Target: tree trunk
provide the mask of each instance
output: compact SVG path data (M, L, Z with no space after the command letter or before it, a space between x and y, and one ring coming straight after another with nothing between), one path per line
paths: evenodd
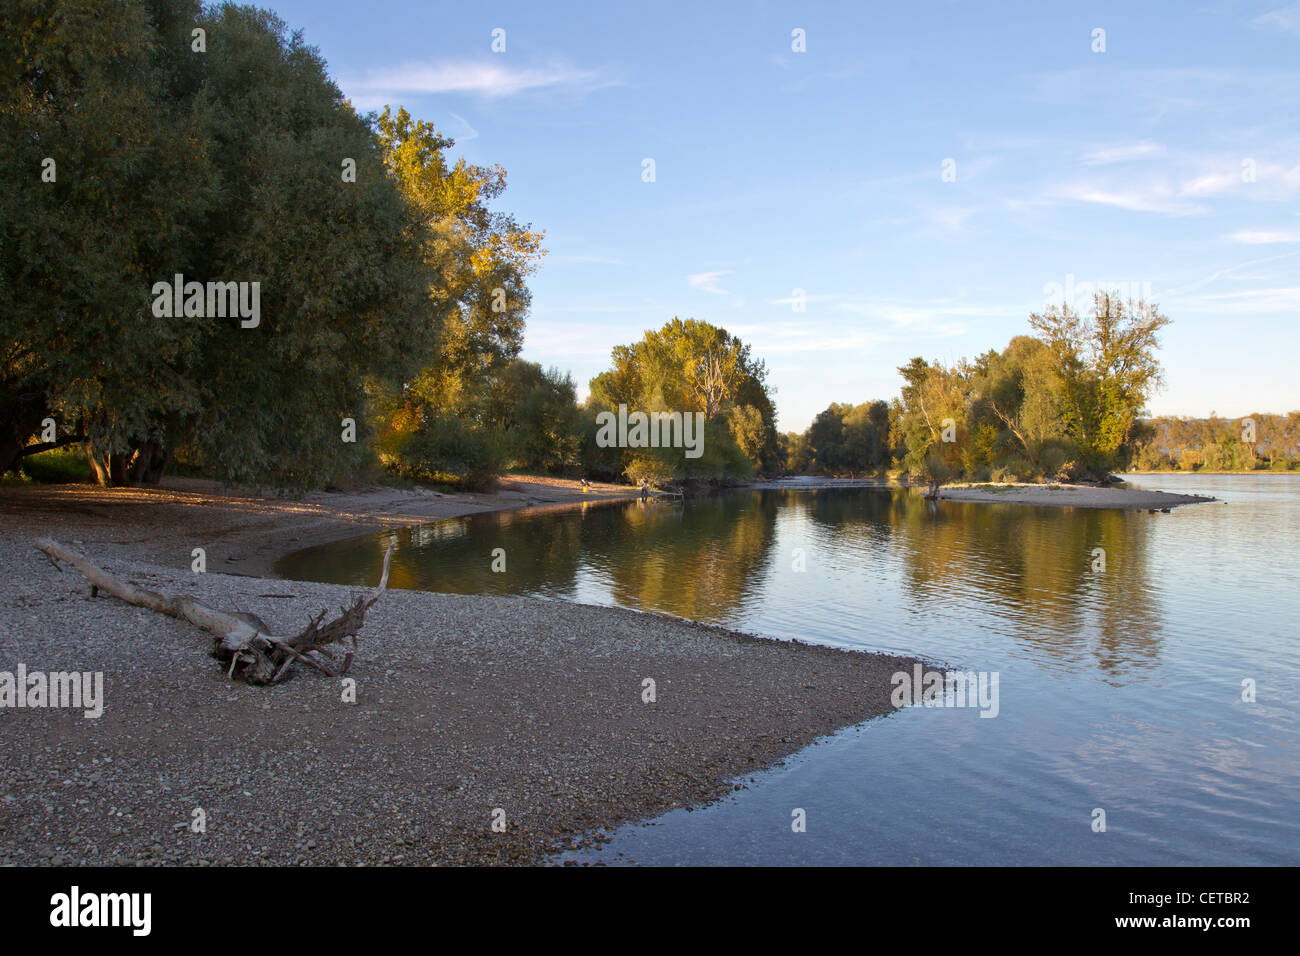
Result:
M41 430L41 423L45 415L46 404L44 394L37 392L7 392L0 401L0 475L17 469L23 457L31 452L25 451L28 439Z
M97 483L105 487L122 486L128 484L128 459L125 453L105 453L91 451L88 447L87 456L96 477Z

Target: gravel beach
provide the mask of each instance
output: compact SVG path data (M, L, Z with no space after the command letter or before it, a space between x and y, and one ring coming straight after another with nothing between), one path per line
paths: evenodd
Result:
M942 500L970 502L1020 504L1044 506L1133 510L1173 508L1182 505L1215 501L1213 497L1136 489L1063 484L1003 484L999 485L949 485L942 488L939 495Z
M379 528L497 508L557 504L582 497L570 483L524 483L489 496L438 496L386 489L285 500L220 492L202 482L168 481L163 489L103 489L79 486L0 488L0 670L103 672L103 715L89 720L78 710L0 708L0 864L462 864L543 862L555 850L596 841L613 826L713 800L828 732L890 711L890 676L915 660L768 640L636 612L532 599L389 591L370 612L349 677L356 680L356 703L344 702L341 682L301 667L284 685L253 687L229 682L211 656L209 636L191 625L99 595L73 569L58 570L31 546L42 535L72 545L110 572L154 591L191 594L216 608L257 613L274 631L297 631L310 615L347 603L357 589L269 578L270 563L289 550ZM189 571L191 548L207 548L208 574ZM588 499L627 493L613 487L595 489ZM654 680L655 702L643 702L645 679ZM206 832L193 831L201 810Z

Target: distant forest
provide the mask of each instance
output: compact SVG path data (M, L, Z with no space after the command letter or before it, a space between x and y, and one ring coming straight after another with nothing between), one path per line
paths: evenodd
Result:
M1249 471L1262 470L1283 471L1300 469L1300 410L1284 414L1257 413L1238 419L1173 417L1159 417L1143 421L1131 467L1140 471Z

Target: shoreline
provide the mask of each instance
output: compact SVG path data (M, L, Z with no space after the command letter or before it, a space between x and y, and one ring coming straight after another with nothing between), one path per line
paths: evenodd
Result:
M112 865L298 864L339 865L538 864L560 851L602 842L604 832L678 808L707 805L829 733L892 712L890 676L920 659L775 640L657 615L539 599L389 590L368 614L348 677L356 681L356 703L343 702L339 680L302 668L286 683L261 688L230 682L210 655L211 637L185 622L100 596L73 569L58 570L31 546L42 535L72 545L110 572L163 594L188 594L217 608L256 613L275 631L293 631L322 608L339 608L358 589L264 577L272 548L363 533L385 519L360 500L332 510L315 495L298 502L229 494L212 498L183 480L149 491L65 485L0 489L0 558L7 572L0 593L0 670L103 672L104 710L99 720L66 709L0 709L0 864ZM425 521L511 506L494 496L425 496L401 492L399 517ZM208 573L190 571L191 548L207 547ZM206 814L207 832L193 834L187 825L198 808ZM514 507L544 501L535 493L515 491ZM505 811L505 832L491 829L495 811ZM654 680L654 702L644 700L646 678ZM560 487L549 504L566 504Z
M292 631L314 613L346 604L357 588L284 580L271 571L278 558L297 549L384 529L492 511L636 499L637 489L554 480L516 479L489 493L450 494L380 487L286 499L228 490L198 479L171 479L158 488L107 489L83 484L0 488L0 556L8 573L0 590L0 670L103 672L105 714L95 721L64 710L0 710L0 864L538 864L565 850L601 843L604 832L678 808L707 805L827 734L892 712L890 676L926 660L780 641L653 614L538 599L391 590L371 609L349 677L357 681L357 703L343 703L338 680L303 669L285 684L259 688L229 682L209 655L210 637L189 624L99 596L72 569L57 570L31 546L42 535L72 545L109 571L166 594L191 594L218 608L256 613L275 630ZM1209 499L1135 490L1030 485L1001 490L944 488L944 499L1093 507L1134 507L1132 494L1180 504ZM193 834L183 825L197 807L210 816L207 834ZM207 574L189 570L194 547L206 549ZM506 832L491 830L492 811L506 811ZM642 701L644 679L655 680L656 702ZM1105 504L1080 504L1080 495L1106 495ZM848 486L888 485L860 479Z
M940 487L938 499L958 502L1014 504L1040 506L1135 510L1161 509L1220 500L1215 497L1138 489L1063 483L971 483L946 484ZM801 476L802 477L753 482L749 487L759 490L804 490L883 487L925 489L926 484L918 482L906 482L885 478L842 479Z
M78 529L87 548L103 547L104 552L188 571L193 547L205 548L208 572L275 578L274 563L293 551L365 534L492 511L636 499L637 489L593 482L591 493L583 494L577 481L528 477L503 480L493 491L449 493L375 485L342 492L311 492L299 498L277 497L240 489L231 490L206 479L170 478L157 487L106 488L87 484L32 485L0 488L0 518L29 512L78 518ZM184 546L172 541L172 532L184 529ZM140 532L131 536L120 533L127 528Z
M1066 484L1011 484L993 485L987 484L944 485L939 491L940 500L959 502L992 503L1097 509L1136 510L1165 510L1180 506L1217 501L1215 497L1138 489Z

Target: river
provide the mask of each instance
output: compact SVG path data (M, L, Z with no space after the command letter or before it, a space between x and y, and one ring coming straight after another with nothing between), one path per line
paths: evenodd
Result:
M1134 487L1212 494L1222 501L1180 507L1167 514L948 502L930 505L914 492L893 488L789 488L670 502L633 502L480 515L398 531L393 586L466 593L508 593L622 606L701 620L775 637L919 655L958 669L998 674L997 717L986 720L976 708L919 706L833 734L708 807L623 827L604 848L570 855L581 862L664 864L1044 864L1230 865L1300 863L1300 664L1296 635L1300 568L1300 475L1163 475L1134 478ZM372 583L385 534L342 542L289 555L276 570L287 577L354 584ZM793 811L804 810L806 832L791 831ZM506 564L505 572L492 571L494 549Z

